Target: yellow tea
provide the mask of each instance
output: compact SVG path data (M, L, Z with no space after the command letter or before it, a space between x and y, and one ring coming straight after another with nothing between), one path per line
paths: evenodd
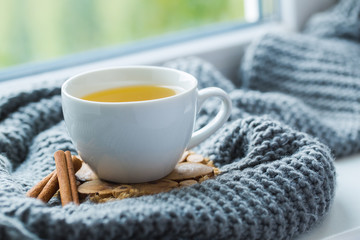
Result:
M103 102L126 102L141 101L152 100L172 96L176 94L176 91L173 89L161 86L153 85L131 85L133 86L128 86L113 88L92 93L82 97L81 99L90 101Z

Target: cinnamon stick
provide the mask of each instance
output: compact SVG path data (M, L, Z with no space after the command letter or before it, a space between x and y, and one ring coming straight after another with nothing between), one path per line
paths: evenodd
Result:
M77 189L75 174L72 158L70 151L66 151L65 153L67 165L68 172L70 184L70 188L73 202L78 205L79 205L79 199Z
M28 191L26 195L29 197L41 199L44 202L48 202L58 190L59 188L59 184L58 180L57 171L55 170L52 172L43 179ZM78 158L76 156L72 156L72 160L74 172L75 173L80 169L82 165L82 161ZM78 195L76 193L75 199L78 199Z
M54 174L47 183L41 191L37 198L43 201L44 202L48 202L53 196L57 191L59 189L59 185L58 178L56 170L54 170ZM82 161L74 156L73 155L72 160L74 171L75 173L80 169L82 165ZM78 200L78 196L77 194L77 198Z
M74 169L74 173L75 173L81 168L82 164L82 160L81 160L78 158L74 156L72 156L72 161Z
M43 201L43 202L47 202L52 198L59 188L57 173L55 172L47 183L44 187L40 193L37 197L39 199Z
M71 192L69 176L67 163L65 153L60 150L56 152L55 153L54 155L56 167L59 185L60 191L61 201L63 206L73 201Z
M55 170L52 172L43 179L37 184L30 189L27 193L26 196L34 198L37 198L38 196L49 181L54 174L55 174L56 170Z

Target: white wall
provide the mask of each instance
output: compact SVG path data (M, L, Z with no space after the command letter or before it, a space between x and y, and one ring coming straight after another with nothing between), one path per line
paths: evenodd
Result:
M334 5L338 0L281 0L281 9L282 21L286 29L292 31L297 31L301 30L308 19L311 15L317 12L323 11Z

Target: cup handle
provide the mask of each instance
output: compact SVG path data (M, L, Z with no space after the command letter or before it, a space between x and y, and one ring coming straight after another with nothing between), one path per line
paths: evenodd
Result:
M220 110L212 121L200 129L193 133L189 143L187 149L190 149L194 147L199 144L211 135L217 130L226 122L230 115L231 111L231 105L232 107L231 101L227 93L221 89L213 87L209 87L201 90L198 93L197 111L199 112L200 108L207 99L211 97L218 97L222 101L222 105Z

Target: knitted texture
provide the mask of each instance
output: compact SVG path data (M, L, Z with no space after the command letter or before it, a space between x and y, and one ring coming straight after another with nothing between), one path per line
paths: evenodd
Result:
M267 101L265 96L272 96L273 103L258 104L256 108L239 95L239 105L251 114L269 114L272 118L286 123L296 129L316 137L331 148L336 156L343 156L355 153L360 151L360 69L358 65L360 58L360 46L358 41L349 41L353 39L360 40L359 18L360 8L360 2L356 0L344 0L329 12L320 14L307 24L305 31L307 35L294 34L292 35L268 34L252 44L247 51L240 71L243 87L260 91L263 99ZM277 95L272 95L276 91Z
M223 173L213 179L188 187L160 194L99 204L85 202L78 206L71 204L61 208L58 198L53 198L48 205L37 200L25 197L25 192L54 169L53 153L58 149L76 151L66 131L61 112L60 86L62 81L50 81L13 89L0 97L0 239L290 239L308 230L323 218L329 209L334 196L335 176L332 153L338 156L359 152L359 108L359 71L355 65L358 59L356 52L360 51L357 43L333 34L331 38L312 33L311 29L320 29L314 19L305 35L266 35L252 44L246 53L240 72L240 80L245 89L239 89L208 63L192 58L170 62L166 65L192 73L199 81L199 88L214 86L220 87L228 91L233 102L233 110L229 121L216 133L195 149L211 158ZM203 126L215 115L219 107L218 101L209 99L199 113L197 127ZM344 12L332 10L325 17ZM343 8L347 1L341 1L337 8Z

